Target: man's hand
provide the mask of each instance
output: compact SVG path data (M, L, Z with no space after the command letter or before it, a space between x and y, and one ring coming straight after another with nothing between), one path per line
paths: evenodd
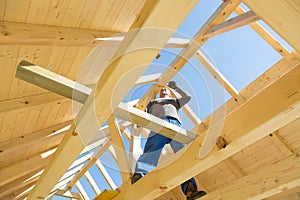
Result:
M176 89L177 87L177 85L175 81L170 81L167 86L172 89Z

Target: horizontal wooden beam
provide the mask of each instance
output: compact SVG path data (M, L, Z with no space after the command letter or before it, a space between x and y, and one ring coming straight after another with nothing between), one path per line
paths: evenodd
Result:
M189 143L194 140L197 136L197 135L182 128L167 122L162 119L159 118L152 115L141 110L124 103L121 102L116 109L113 114L127 121L129 121L142 127L144 127L155 132L185 144Z
M253 11L249 11L247 12L232 18L222 23L216 25L210 28L204 36L205 37L209 38L232 30L257 21L260 19Z
M225 149L219 150L215 149L207 156L203 158L199 158L199 151L203 141L203 137L198 137L192 142L190 146L174 155L172 164L165 166L154 172L149 173L136 183L117 196L114 200L123 200L135 198L140 199L153 199L165 193L158 188L164 186L166 192L188 179L212 167L238 152L244 149L250 145L260 140L269 134L300 117L300 86L300 71L299 62L290 63L291 70L282 77L250 98L247 102L241 104L226 115L221 135L228 139L230 142ZM182 163L189 163L183 166ZM138 190L139 193L133 192Z
M8 22L0 21L0 44L3 45L54 45L77 46L98 45L101 41L97 40L97 38L110 37L118 34L118 32L106 31L85 29L62 27L45 25L29 24L12 22Z
M83 85L66 78L57 74L25 61L22 61L19 65L17 71L16 76L24 81L28 81L36 85L62 95L68 98L72 98L72 99L81 103L85 103L86 100L91 93L91 89ZM122 118L122 119L147 128L151 130L178 141L184 143L188 143L192 141L197 135L191 132L185 130L163 120L142 111L133 107L128 104L121 103L114 112L115 116Z
M231 183L226 186L216 190L209 192L205 197L204 195L203 200L216 199L230 199L237 196L241 199L263 199L269 197L286 190L300 186L300 157L298 156L292 155L272 165L258 170L254 173L248 175L242 178L235 182Z
M78 102L83 103L85 102L87 98L91 93L92 89L84 85L78 83L60 75L45 69L39 66L37 66L29 62L23 60L18 64L16 73L16 77L22 80L56 93L59 94L52 97L48 94L47 97L50 97L48 101L54 101L56 98L63 99L62 95L63 96ZM16 103L9 101L2 103L5 108L2 108L4 112L11 108L10 110L14 109L18 106L12 107L17 103L24 102L25 105L27 105L33 101L35 103L38 99L42 103L43 96L36 96L34 101L26 97L23 101L16 101ZM151 74L142 76L136 81L135 85L140 85L149 83L157 81L161 74L157 73L155 74ZM19 107L24 107L22 103Z

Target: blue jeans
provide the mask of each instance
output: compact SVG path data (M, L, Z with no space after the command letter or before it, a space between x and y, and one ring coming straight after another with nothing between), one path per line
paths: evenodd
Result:
M138 159L136 164L135 173L138 173L144 175L153 170L157 165L161 152L165 145L170 143L171 148L174 152L175 153L185 146L186 145L176 141L151 131L146 142L143 153ZM188 185L189 180L190 181L196 186L197 186L194 178L192 178L188 180L181 184L181 188L184 194L186 194L185 192ZM180 126L181 126L180 122L176 119L171 117L166 117L162 119L164 120L175 125Z

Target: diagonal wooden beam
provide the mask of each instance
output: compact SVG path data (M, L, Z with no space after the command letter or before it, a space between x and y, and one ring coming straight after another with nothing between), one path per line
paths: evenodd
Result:
M0 44L5 45L54 45L77 46L98 45L101 41L97 40L97 38L110 37L118 34L118 32L108 31L95 30L74 28L62 27L45 25L29 24L12 22L8 22L0 21L0 32L2 33L0 39Z
M195 55L195 56L204 66L212 75L226 90L232 97L236 97L237 96L239 92L238 91L224 76L209 60L202 52L198 50Z
M111 177L107 171L104 166L99 159L96 161L96 165L100 172L103 176L106 181L110 187L111 189L115 190L117 187L114 181Z
M209 38L232 30L249 24L257 21L261 19L252 11L249 11L247 12L232 18L222 23L216 25L209 29L205 35L203 36Z
M89 171L87 171L84 176L85 176L87 180L91 186L94 191L97 195L101 193L101 191L98 186L91 174L90 175Z
M116 122L116 120L114 116L110 116L108 120L108 123L110 130L111 141L116 152L117 159L116 160L118 164L120 173L122 178L123 183L126 183L130 178L130 171L128 158L126 152L126 151L122 138L121 139L122 134Z
M76 186L79 192L83 197L83 199L87 200L91 200L90 199L87 193L81 183L78 181L75 186Z
M141 76L148 64L150 64L159 52L165 45L167 41L171 36L171 32L162 31L162 29L172 30L176 30L192 9L196 4L197 0L181 0L175 1L171 0L157 1L152 1L146 2L140 14L136 19L131 28L136 30L127 34L115 56L112 63L106 68L98 82L96 87L83 106L70 130L66 135L56 152L51 162L47 167L38 182L30 196L31 199L42 198L46 197L59 179L84 148L84 144L88 144L92 139L99 128L108 118L136 81ZM113 91L110 87L120 80L124 73L129 72L138 66L144 66L129 75L122 86L122 90L118 90L118 93L114 95L115 104L111 107L107 105L113 101ZM75 125L77 130L80 134L79 135L73 134L75 130ZM152 48L144 48L151 44ZM96 121L90 120L94 118L96 117ZM154 26L159 29L153 29ZM149 27L152 31L147 30ZM147 38L143 40L140 38Z
M190 146L174 155L170 160L174 160L173 163L161 168L157 171L151 172L119 195L114 200L124 200L133 198L142 199L153 199L172 189L187 179L192 177L202 172L219 163L250 145L258 141L266 136L270 133L282 127L300 117L300 92L300 69L299 62L290 62L290 71L269 86L253 96L246 102L240 105L236 108L230 108L234 110L228 113L225 119L221 135L225 136L230 142L225 149L219 150L215 149L206 157L200 159L199 154L200 147L203 141L203 137L198 137L192 142ZM163 192L159 189L162 186L167 189ZM140 191L136 194L134 191ZM184 165L181 163L189 163Z

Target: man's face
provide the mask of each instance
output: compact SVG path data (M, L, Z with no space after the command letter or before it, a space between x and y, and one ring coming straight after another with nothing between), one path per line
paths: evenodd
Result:
M170 97L171 93L169 89L167 88L162 88L160 91L160 98Z

